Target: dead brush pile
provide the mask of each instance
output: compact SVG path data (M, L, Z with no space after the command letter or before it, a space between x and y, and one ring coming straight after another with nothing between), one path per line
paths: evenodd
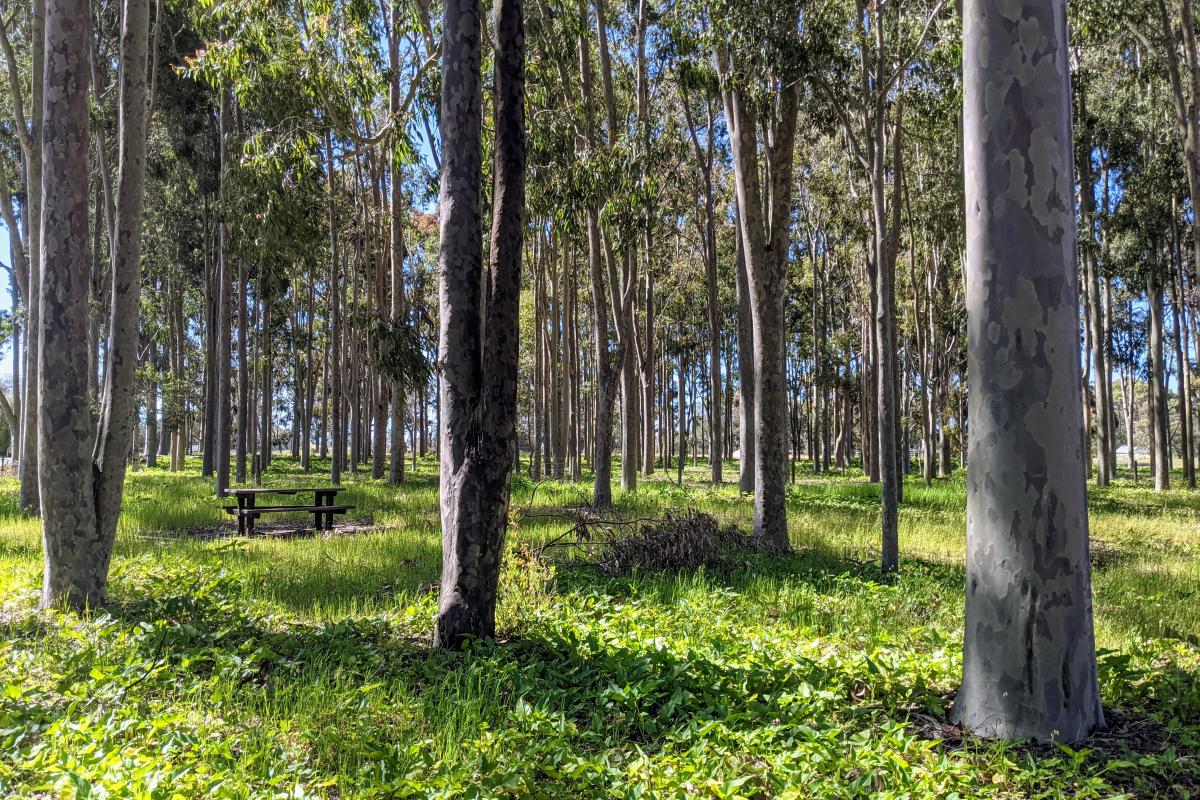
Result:
M546 546L570 546L580 561L610 575L624 574L636 569L670 572L695 570L701 567L726 566L733 563L731 556L738 550L758 549L756 542L733 525L721 526L714 516L694 509L669 511L661 518L631 520L605 519L590 515L581 519L565 534Z

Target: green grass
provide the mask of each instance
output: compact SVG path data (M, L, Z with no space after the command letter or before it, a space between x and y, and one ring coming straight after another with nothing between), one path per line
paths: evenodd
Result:
M1200 797L1200 494L1177 490L1161 496L1125 481L1091 495L1096 621L1104 702L1155 731L1156 747L1127 750L1118 742L1029 749L1006 743L940 742L929 735L953 695L961 663L965 487L960 479L907 484L901 518L902 574L884 581L877 571L878 490L859 475L816 477L800 467L789 497L792 555L738 554L730 569L679 574L640 573L612 579L561 557L541 562L521 548L560 533L567 523L545 513L590 498L587 484L516 482L514 507L533 512L517 523L502 583L499 643L480 644L463 654L443 654L428 648L440 562L435 461L425 459L401 489L356 476L344 495L380 532L327 538L197 540L189 529L228 523L196 463L181 475L154 468L130 475L114 561L110 607L86 616L35 611L40 575L39 524L17 513L14 483L0 484L0 795L18 797L647 798ZM732 486L711 487L702 466L688 469L684 488L663 479L643 480L636 495L618 495L618 513L643 516L690 505L745 527L753 508ZM325 483L281 458L267 483Z

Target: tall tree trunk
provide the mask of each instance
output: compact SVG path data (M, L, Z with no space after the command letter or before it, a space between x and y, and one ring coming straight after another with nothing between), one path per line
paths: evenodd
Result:
M208 221L208 195L205 193L204 208L205 276L205 314L203 332L205 348L205 373L202 432L202 476L207 477L214 475L216 464L215 456L218 409L217 366L220 317L218 311L218 287L219 275L216 254L217 236L214 230L211 236Z
M739 492L751 495L755 489L754 465L755 461L755 393L753 328L750 304L750 294L744 243L739 222L735 224L736 246L735 263L737 299L737 346L739 370Z
M42 345L42 287L44 192L42 184L45 173L43 166L45 140L44 131L44 87L51 84L45 77L47 56L45 47L48 9L47 0L35 0L32 4L32 42L31 123L24 149L28 206L25 210L25 228L27 232L29 261L27 270L26 311L25 395L21 428L23 437L20 450L19 476L20 480L19 504L26 513L37 514L40 509L40 482L39 475L40 381L38 377ZM74 2L55 7L55 13L63 13L62 8L74 8ZM13 96L14 111L18 106L18 98ZM9 235L16 237L14 229L9 227ZM85 4L84 13L90 13ZM77 66L84 69L81 61Z
M94 426L88 394L87 309L89 286L88 247L88 118L86 84L88 3L83 0L48 0L45 15L45 123L41 132L42 229L52 233L42 238L40 291L29 307L41 307L41 345L35 370L38 404L38 472L28 476L29 485L37 487L45 501L43 508L44 573L41 605L48 608L62 601L78 608L102 602L108 557L96 523L93 465ZM128 455L131 430L127 426L121 447Z
M403 240L403 195L401 162L393 152L390 161L389 252L391 291L390 315L393 326L402 324L406 311L403 263L405 246ZM390 422L391 432L389 482L396 486L404 481L404 424L406 401L401 383L393 383L390 402ZM392 0L389 33L389 56L392 72L389 88L389 111L395 116L401 111L399 41L402 34L403 5L399 0Z
M799 85L793 82L780 89L778 115L769 125L769 133L764 149L770 168L765 204L760 178L760 161L757 128L759 122L751 112L750 99L743 88L735 87L728 91L738 212L746 260L754 344L753 353L755 380L755 535L772 547L784 550L789 548L786 513L788 408L785 369L785 307L788 241L791 209L793 148L799 104ZM720 64L721 72L728 76L728 64Z
M471 637L494 636L496 595L508 517L510 481L516 438L520 279L524 205L525 138L524 119L524 36L520 0L496 0L495 121L492 235L486 288L481 283L480 183L482 124L481 53L480 36L482 11L478 0L447 0L444 26L441 122L444 159L441 175L441 324L439 353L444 423L441 446L441 511L443 530L443 566L435 645L457 648Z
M98 435L95 446L95 496L97 524L103 551L98 568L106 576L121 505L128 453L126 445L133 427L141 284L140 258L147 124L147 89L146 80L149 44L149 0L125 0L121 38L118 194L116 209L116 244L113 261L106 374Z
M157 407L158 403L158 383L156 376L152 374L147 380L146 409L144 457L146 467L157 467L159 450L159 427ZM157 344L151 341L147 361L153 372L158 369Z
M229 90L222 90L219 115L221 176L217 252L217 305L218 309L217 384L217 425L215 449L216 465L216 494L225 497L229 486L230 452L232 441L231 375L232 371L232 299L230 289L231 280L228 247L229 232L227 219L229 196L227 187L232 153L232 112Z
M967 0L964 17L965 157L967 224L967 291L971 434L968 475L967 581L963 682L952 716L972 732L989 737L1077 742L1103 725L1095 662L1079 379L1078 294L1075 251L1068 57L1064 0L1022 0L1016 3Z
M338 224L335 199L335 161L331 135L327 130L324 137L326 155L327 209L330 245L330 260L327 297L327 316L330 332L330 346L326 354L331 366L327 374L331 408L328 434L331 440L331 482L336 485L340 484L342 473L345 467L345 436L343 414L343 396L342 373L343 350L341 324L342 289L341 282L342 265L338 258L344 255L339 251Z
M1113 449L1111 441L1111 397L1102 313L1099 273L1096 256L1097 248L1094 229L1095 207L1095 178L1092 166L1092 148L1090 138L1090 127L1087 109L1085 84L1081 81L1077 92L1079 113L1081 146L1077 147L1078 175L1080 190L1081 253L1086 282L1086 317L1091 345L1092 366L1095 376L1097 418L1096 422L1098 461L1097 486L1106 486L1115 475L1115 466L1112 462Z
M1163 288L1161 279L1152 272L1147 281L1148 328L1150 396L1153 410L1151 430L1154 480L1156 493L1166 491L1169 487L1170 454L1169 450L1168 399L1165 380L1163 305Z
M40 404L39 473L40 496L44 498L43 529L45 560L42 606L65 602L78 608L103 602L132 437L135 432L136 380L140 294L140 250L146 119L146 75L149 11L148 0L126 0L122 14L119 116L120 165L106 375L99 430L94 427L87 388L91 380L87 339L89 284L87 264L87 104L83 65L87 57L88 5L77 0L51 0L46 17L45 125L42 134L42 231L54 231L52 236L42 236L41 306L44 313L38 375Z

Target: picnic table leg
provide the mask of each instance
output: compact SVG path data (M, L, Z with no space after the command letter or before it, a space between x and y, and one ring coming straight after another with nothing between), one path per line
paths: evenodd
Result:
M322 492L318 500L318 505L333 506L334 493L328 492ZM324 517L324 530L332 530L333 526L333 514L330 512L325 512L318 515Z
M242 496L236 496L237 506L237 517L239 536L245 536L245 531L244 500Z

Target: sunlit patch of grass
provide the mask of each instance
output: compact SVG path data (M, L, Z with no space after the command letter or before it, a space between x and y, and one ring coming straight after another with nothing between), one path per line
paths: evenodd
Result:
M19 797L664 797L786 798L1195 796L1200 785L1200 495L1177 488L1164 496L1126 482L1091 493L1096 625L1105 700L1155 717L1165 726L1167 750L1123 757L1068 748L1036 758L1005 743L943 749L909 723L943 711L959 676L962 617L965 483L960 474L928 485L909 476L900 515L901 574L887 579L877 569L879 490L855 470L820 476L801 466L787 496L793 554L734 553L724 568L669 574L646 571L611 578L563 557L539 561L527 549L567 530L566 508L590 502L590 473L579 483L515 478L509 556L501 584L500 640L451 655L429 649L441 560L436 459L425 457L400 487L348 473L341 499L356 506L350 520L372 523L372 533L334 537L239 538L195 460L180 474L161 468L130 473L114 562L111 608L84 616L35 612L41 574L39 525L18 513L14 481L0 482L0 795ZM705 462L687 466L682 487L672 471L641 478L636 493L615 492L615 514L653 517L672 507L698 507L725 522L749 527L754 504L731 483L713 487ZM303 474L293 459L277 458L266 485L328 485L328 461ZM212 540L191 535L219 524L230 535Z

